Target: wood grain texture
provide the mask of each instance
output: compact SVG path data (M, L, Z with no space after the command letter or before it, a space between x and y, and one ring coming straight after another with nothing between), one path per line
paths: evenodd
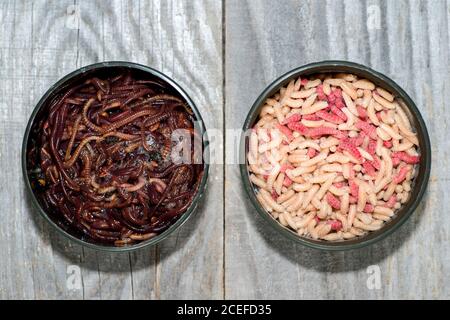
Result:
M238 0L217 1L77 0L44 1L9 0L0 2L0 168L0 238L0 299L97 299L256 298L309 299L358 298L450 298L449 218L448 214L450 175L447 169L450 149L448 102L450 98L450 0L370 0L364 1L304 0L300 1ZM269 228L258 216L245 195L237 165L228 165L224 171L221 165L212 165L206 199L194 217L178 232L156 247L127 254L108 254L84 248L69 241L53 230L30 205L22 181L20 165L20 147L27 120L39 98L57 79L81 66L103 60L128 60L155 67L175 79L188 93L202 112L208 129L240 128L251 105L262 90L274 79L292 68L311 62L327 59L344 59L366 64L394 79L412 96L422 113L429 128L433 149L432 175L426 197L411 219L396 233L376 245L352 252L328 253L314 251L288 241ZM369 289L367 268L372 265L380 267L381 289ZM80 268L82 284L80 289L72 289L67 284L74 266ZM232 160L235 143L227 138L227 160Z
M343 59L365 64L393 78L412 96L422 113L429 128L433 147L433 161L432 176L427 194L412 218L392 236L370 247L349 252L327 253L308 249L288 241L265 225L251 206L240 182L240 175L236 166L227 166L226 174L225 290L226 298L347 299L363 298L448 298L450 294L447 275L450 271L448 249L449 232L447 226L450 220L445 208L449 205L448 188L449 113L444 110L448 106L450 86L449 51L449 1L277 1L243 1L231 0L226 2L226 127L241 126L250 107L261 91L274 79L293 68L311 62L330 59ZM381 272L381 289L370 290L367 285L368 278L367 267L377 265ZM373 12L379 12L380 24L372 24Z
M217 298L223 297L223 198L208 196L195 215L182 229L158 246L128 254L111 254L98 252L75 245L55 232L31 207L26 195L20 169L21 141L28 117L40 97L57 79L79 67L99 61L112 60L132 61L151 66L169 75L185 89L200 109L207 126L221 129L223 125L222 108L222 6L220 2L186 1L50 1L1 1L0 9L0 165L3 169L1 175L1 191L0 212L2 220L0 231L0 299L100 299ZM209 194L222 193L223 169L217 165L210 170ZM81 289L70 289L67 285L72 265L81 269L82 285Z

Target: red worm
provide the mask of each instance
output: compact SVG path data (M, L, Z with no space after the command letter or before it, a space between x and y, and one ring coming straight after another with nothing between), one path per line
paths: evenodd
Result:
M377 139L377 135L375 126L367 122L363 121L358 121L355 125L357 128L361 130L366 134L372 139Z
M344 120L339 116L333 113L330 113L323 110L319 110L321 111L316 112L316 115L322 119L329 122L337 124L340 124L344 122ZM338 110L341 112L339 109Z
M333 195L332 193L328 192L326 196L326 199L328 203L332 208L336 209L340 209L340 200Z
M401 167L397 175L393 178L393 182L397 184L399 184L403 182L406 178L407 173L411 170L410 169L408 166L403 166L405 167Z
M301 120L302 116L300 114L296 113L297 114L294 114L288 117L283 120L282 125L286 125L293 122L299 122Z
M414 156L410 155L405 152L401 151L403 152L394 152L392 155L393 158L397 158L402 161L409 164L416 164L420 162L420 156Z
M29 148L28 167L34 172L41 172L32 177L34 185L39 187L36 193L48 211L55 213L58 223L67 225L71 234L83 234L87 241L108 243L112 245L130 245L150 238L164 231L189 208L200 184L203 174L203 165L190 164L174 165L169 157L172 131L180 129L189 130L192 137L200 137L194 126L195 117L181 96L169 94L171 88L158 80L144 79L131 73L113 73L109 78L101 74L92 76L81 84L68 88L50 102L47 111L38 116L32 132L34 138ZM191 158L195 152L192 147Z
M358 160L361 161L362 159L361 153L359 151L353 143L347 138L340 140L340 142L339 147L344 150L348 152L354 157Z

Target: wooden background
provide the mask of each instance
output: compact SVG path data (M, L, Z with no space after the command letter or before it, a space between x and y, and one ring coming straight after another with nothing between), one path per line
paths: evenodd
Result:
M450 100L450 0L406 1L388 0L348 1L328 0L295 1L229 0L224 1L131 1L45 0L24 1L0 0L0 299L157 299L284 298L288 299L377 298L450 298L449 213L450 172L448 168L450 114L445 108ZM128 254L109 254L97 252L72 243L57 234L32 208L25 192L20 166L21 143L27 120L39 98L57 79L81 66L103 60L128 60L152 66L174 78L188 93L201 110L209 129L240 128L253 101L272 80L294 67L324 59L345 59L368 65L396 80L415 100L428 126L433 148L432 174L427 194L412 218L395 234L370 247L350 252L329 253L319 252L291 243L267 227L249 204L243 189L237 165L212 165L206 200L195 216L180 230L158 246ZM232 161L233 139L225 139L225 160ZM371 286L371 273L380 271L381 287ZM82 280L80 288L69 285L78 269Z

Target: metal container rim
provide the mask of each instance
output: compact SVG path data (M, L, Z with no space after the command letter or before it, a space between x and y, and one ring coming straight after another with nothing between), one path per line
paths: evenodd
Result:
M243 125L244 132L251 128L264 101L293 78L302 75L308 75L333 72L344 72L362 75L377 81L379 85L384 85L395 95L401 98L409 111L410 111L416 122L421 154L421 161L419 169L420 181L416 181L413 191L416 191L416 197L412 197L396 215L400 216L392 223L383 226L380 230L371 232L361 238L336 242L329 242L309 239L302 237L282 226L270 216L257 200L249 175L246 163L246 158L247 149L246 140L242 138L240 146L241 159L245 159L244 163L240 163L240 171L245 190L251 202L258 213L273 229L289 239L308 247L324 251L338 251L362 248L377 242L387 237L403 225L416 209L423 197L428 183L431 169L431 143L425 123L416 105L406 92L394 81L388 77L368 67L354 62L339 60L327 60L308 64L292 69L271 82L262 92L255 101L250 110Z
M40 99L34 108L29 118L23 138L21 159L22 171L27 191L31 199L33 205L47 222L55 228L58 232L74 242L86 247L101 251L112 252L128 252L133 251L154 245L164 240L170 235L180 228L194 213L202 197L206 190L209 171L209 154L204 153L204 158L208 158L204 162L203 176L197 192L190 206L175 223L162 233L148 240L129 246L118 247L101 245L84 241L72 235L62 228L51 219L39 203L32 189L27 170L27 146L30 132L39 111L46 106L48 99L58 91L63 89L65 84L74 78L97 70L109 68L126 68L143 71L162 80L168 84L185 99L189 106L195 114L196 119L200 124L200 128L203 139L203 153L207 148L209 142L204 122L196 105L181 86L172 79L163 73L151 67L132 62L124 61L106 61L92 64L82 67L64 76L51 86Z

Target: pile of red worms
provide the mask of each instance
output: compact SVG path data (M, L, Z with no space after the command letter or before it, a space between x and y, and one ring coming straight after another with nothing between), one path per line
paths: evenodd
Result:
M195 117L186 102L168 84L157 78L143 77L128 71L121 71L111 76L93 76L84 81L68 87L50 102L47 110L36 119L30 137L28 148L27 166L33 190L44 209L51 214L58 224L71 228L84 240L120 246L128 245L152 238L167 229L189 208L198 189L203 175L203 165L194 159L194 147L191 148L191 161L176 163L172 162L171 151L174 146L171 134L176 130L185 129L192 140L192 146L200 134L194 127Z

